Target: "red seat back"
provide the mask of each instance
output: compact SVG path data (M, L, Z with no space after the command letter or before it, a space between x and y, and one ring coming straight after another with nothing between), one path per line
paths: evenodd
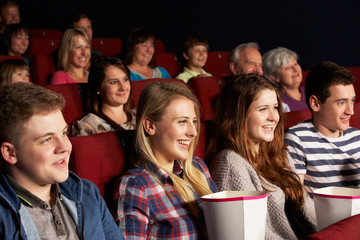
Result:
M79 84L75 83L71 84L53 85L46 85L45 87L55 92L62 94L64 97L66 102L65 106L63 110L63 115L66 122L70 127L73 122L74 122L84 116L82 106Z
M174 53L160 53L155 55L155 65L158 66L165 68L167 70L171 77L175 77L178 75L181 65L180 67L180 63Z
M60 40L59 38L32 38L30 39L29 52L30 56L39 55L52 55L54 51L55 51L58 49Z
M213 116L213 107L214 101L216 97L220 92L223 84L223 79L219 77L215 77L213 76L211 77L201 77L191 78L188 82L188 84L191 88L199 100L201 108L202 113L201 114L201 121L212 120Z
M92 48L100 51L103 55L107 56L111 56L120 55L121 51L122 42L120 38L93 38L92 41Z
M155 47L156 54L162 53L166 53L166 49L164 44L162 40L158 39L156 39L154 44L155 46Z
M31 38L55 38L60 39L62 35L62 32L60 30L56 29L29 29L29 33Z
M210 73L215 76L229 76L230 74L227 65L228 60L230 53L230 51L209 51L208 54L208 58L206 63L204 67L204 70Z
M104 198L106 202L110 205L114 191L114 187L113 184L118 176L119 177L125 165L125 154L120 144L120 139L117 132L107 132L88 136L70 137L73 148L69 164L69 169L74 172L80 177L92 181L99 189L100 193Z
M36 55L34 56L33 56L30 62L30 67L32 79L33 79L34 83L41 85L44 85L48 83L51 76L56 70L54 63L53 57L49 55Z
M174 79L156 78L152 78L150 79L141 80L137 81L133 81L131 82L132 86L132 94L133 96L132 107L136 107L138 104L139 99L140 95L144 88L150 84L157 82L165 82L174 83L174 82L186 85L187 84L183 81L179 79Z
M312 115L310 110L306 109L308 110L304 110L288 112L284 113L285 121L285 129L287 129L295 125L300 122L304 121L305 120L311 119Z

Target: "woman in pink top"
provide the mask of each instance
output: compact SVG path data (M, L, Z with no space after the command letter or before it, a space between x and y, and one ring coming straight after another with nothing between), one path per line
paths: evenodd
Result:
M64 33L61 39L59 48L58 57L58 67L59 71L55 72L50 80L50 84L56 84L79 83L83 83L88 81L88 69L90 64L91 48L91 43L87 34L81 30L77 29L69 28Z

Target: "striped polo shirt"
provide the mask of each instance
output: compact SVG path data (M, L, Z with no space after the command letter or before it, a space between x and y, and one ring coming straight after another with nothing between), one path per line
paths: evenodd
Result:
M360 130L351 127L341 133L343 135L338 138L328 138L321 134L314 126L309 119L296 125L287 130L285 137L285 142L288 146L290 157L294 162L295 167L298 174L305 174L304 180L304 184L307 188L309 192L319 188L331 186L352 186L359 187L360 183Z

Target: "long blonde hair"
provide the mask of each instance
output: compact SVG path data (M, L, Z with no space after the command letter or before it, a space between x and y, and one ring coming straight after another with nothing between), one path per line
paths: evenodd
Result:
M136 138L138 149L141 155L140 163L143 163L145 169L146 167L146 161L149 161L161 168L160 164L155 157L150 137L145 130L142 124L144 118L150 118L155 122L160 121L166 108L169 106L172 101L182 96L192 101L194 105L196 115L200 120L200 113L198 100L186 86L176 83L159 83L152 84L146 87L141 94L138 105L136 119L137 123L136 132ZM174 185L174 187L186 204L189 210L194 216L198 216L198 214L195 202L194 191L197 195L201 196L212 193L206 178L203 173L192 165L194 148L195 148L198 137L196 137L191 143L189 149L189 154L187 159L180 161L184 171L183 179L172 173L162 169L168 173ZM198 123L196 128L199 134L200 124ZM159 178L157 179L160 184Z

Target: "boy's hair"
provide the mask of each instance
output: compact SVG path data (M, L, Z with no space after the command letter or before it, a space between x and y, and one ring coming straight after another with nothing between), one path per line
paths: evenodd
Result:
M26 122L35 115L47 113L58 110L62 110L65 104L65 101L63 96L38 85L35 85L27 83L15 83L0 88L0 143L6 142L15 143L17 142L22 133L21 129Z
M196 35L194 35L186 38L183 45L183 54L184 52L187 56L189 54L189 50L195 46L200 45L204 45L208 51L209 47L209 45L207 40L204 37Z
M354 83L355 78L346 68L335 63L330 61L324 61L311 69L306 78L305 83L305 94L308 107L311 109L309 101L310 96L314 95L318 98L321 103L324 103L329 96L330 98L330 93L329 88L334 85L349 85Z
M0 87L11 84L12 82L12 74L18 70L27 70L30 74L30 70L29 66L24 60L20 59L7 59L9 60L4 60L0 62Z

